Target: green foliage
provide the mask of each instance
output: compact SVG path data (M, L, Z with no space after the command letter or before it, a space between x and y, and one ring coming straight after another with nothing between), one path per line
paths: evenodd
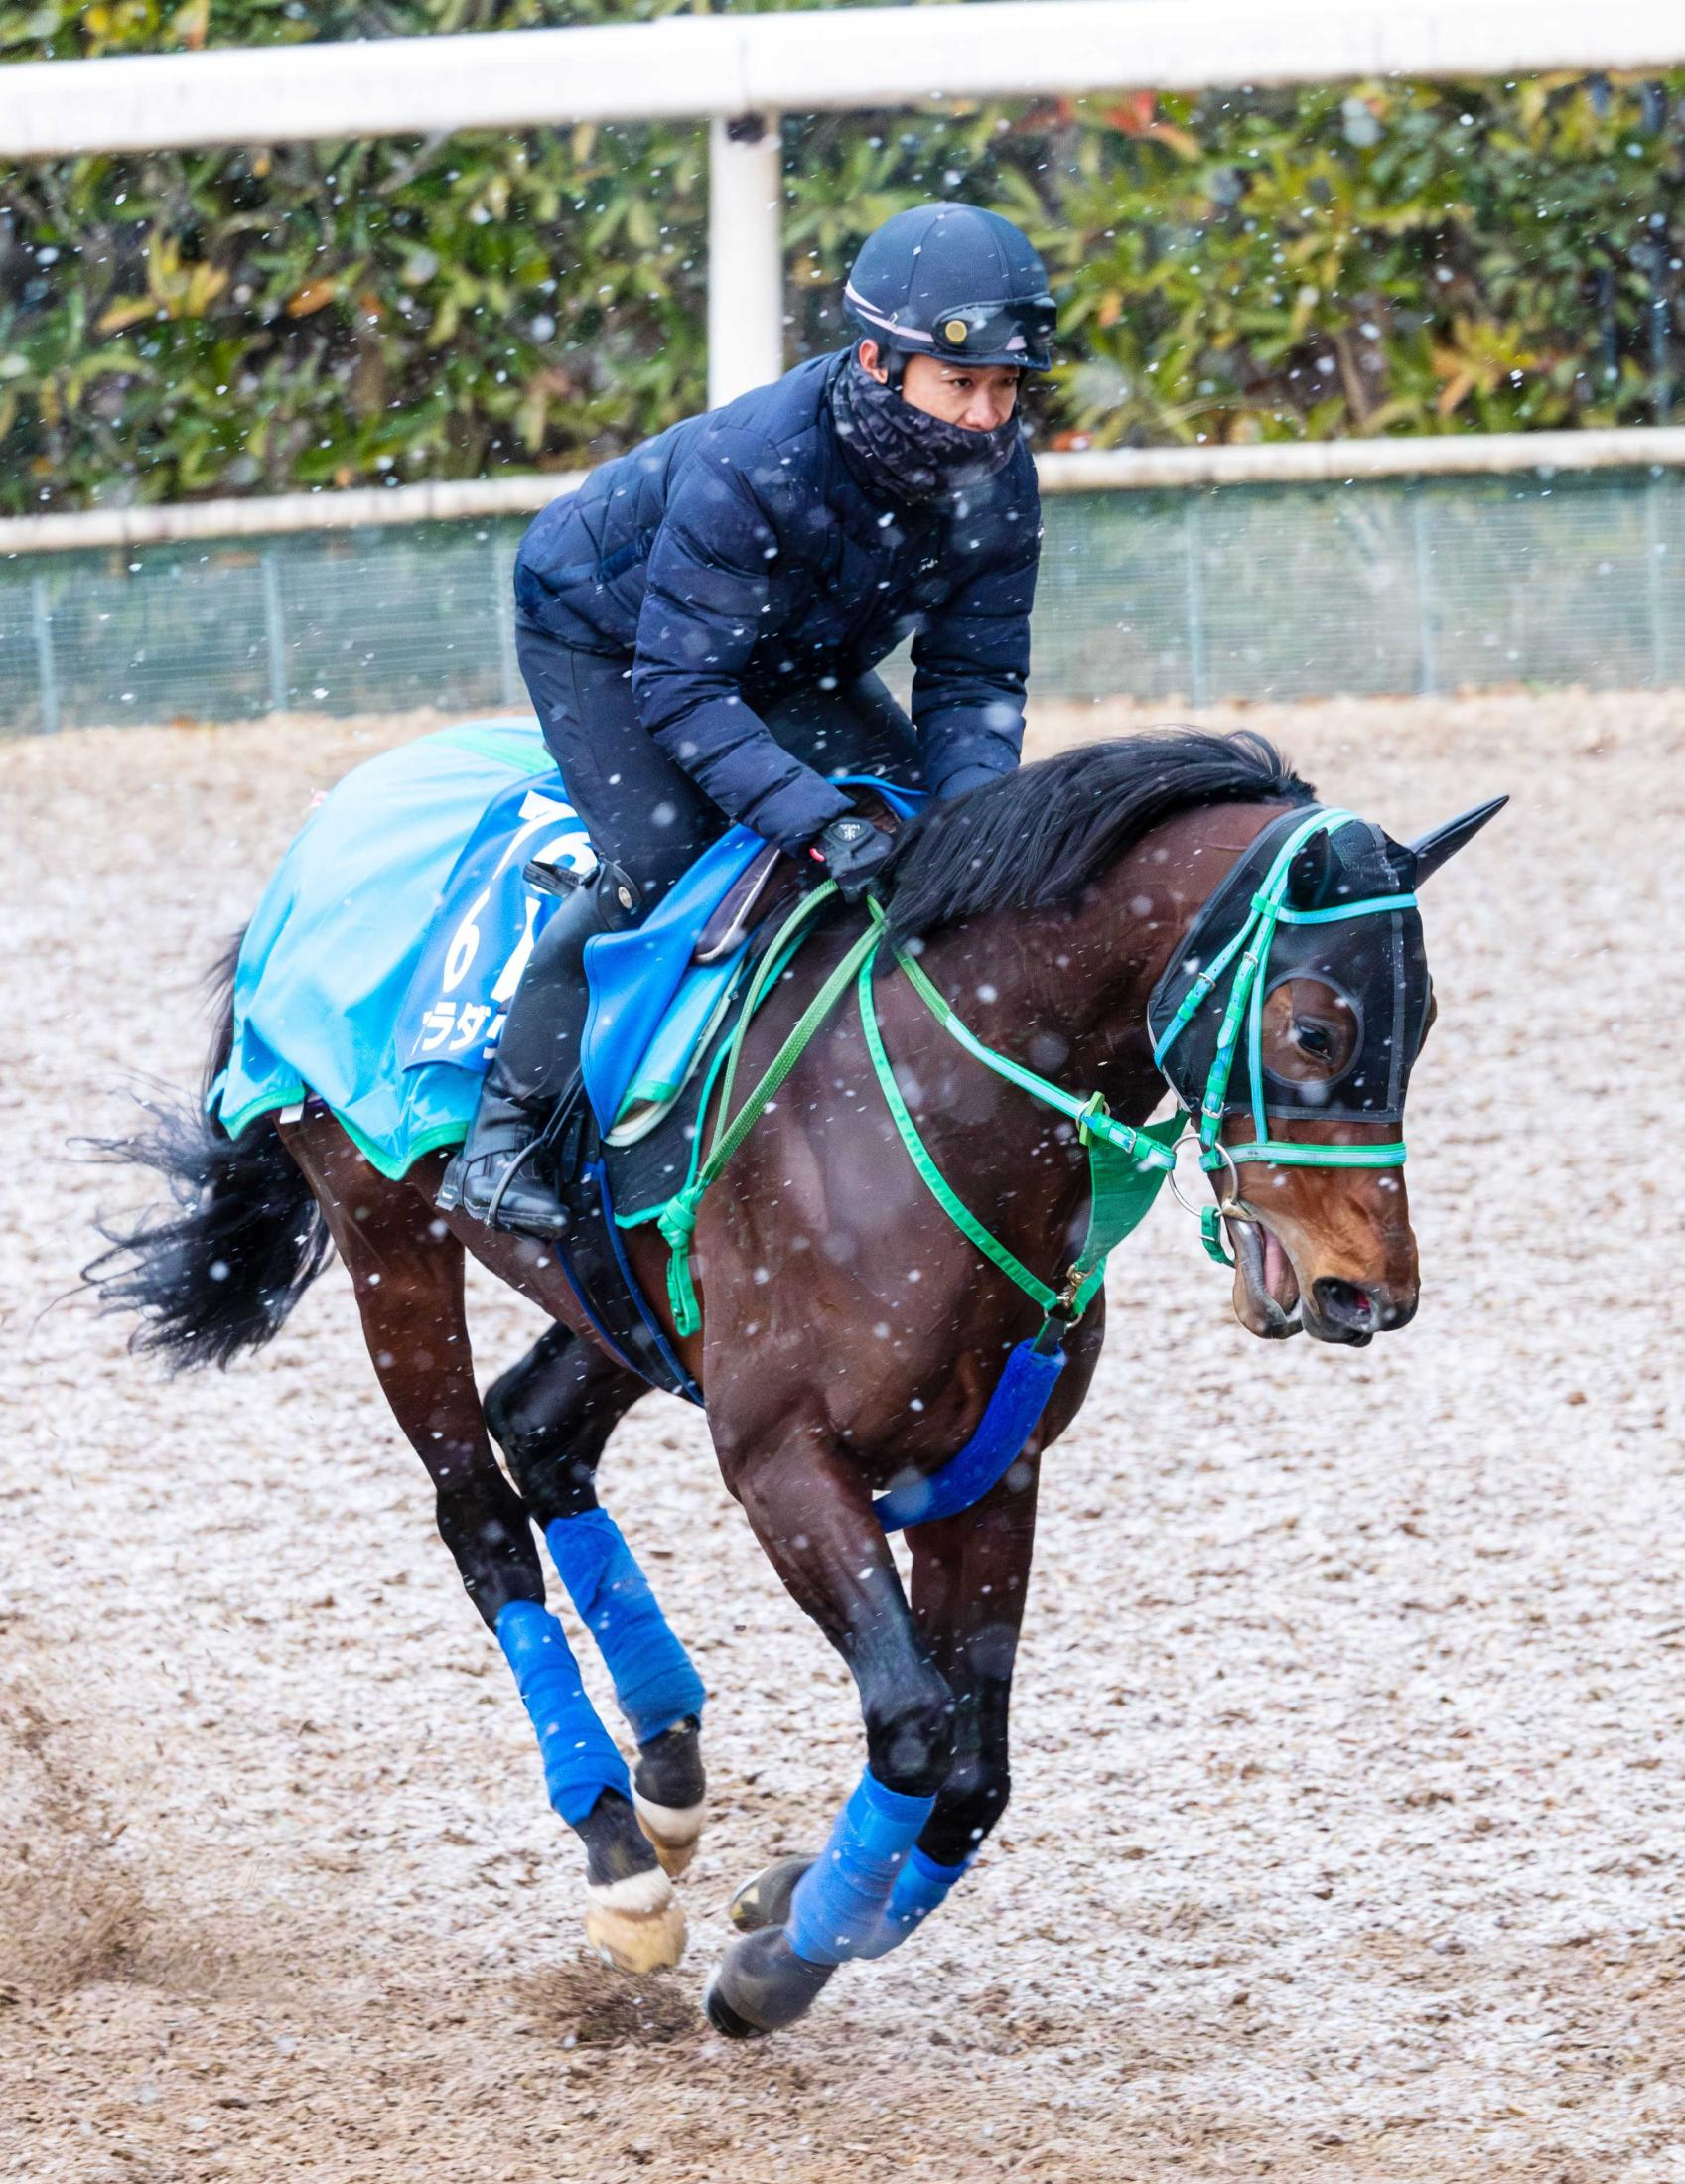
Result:
M1053 445L1276 439L1647 422L1665 414L1681 358L1685 74L1637 85L1556 78L1505 86L1374 84L1284 93L1127 98L786 121L791 354L838 344L840 278L859 239L897 208L935 196L971 197L1020 218L1043 248L1060 295L1064 359L1039 407ZM78 159L8 174L0 211L0 509L38 508L570 466L617 451L703 404L707 136L698 123ZM199 46L526 27L557 18L540 0L355 0L0 1L0 56L13 61ZM569 0L566 21L630 20L674 12L665 0Z

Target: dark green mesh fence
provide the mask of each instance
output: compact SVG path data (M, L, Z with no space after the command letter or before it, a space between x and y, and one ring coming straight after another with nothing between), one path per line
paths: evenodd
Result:
M1628 471L1588 476L1367 481L1344 486L1095 492L1051 498L1036 626L1034 693L1081 700L1125 694L1157 701L1429 692L1508 685L1651 686L1685 681L1685 474ZM351 714L434 705L463 712L525 706L512 652L509 571L523 518L11 559L0 563L0 727L15 733L115 721L232 720L284 706Z

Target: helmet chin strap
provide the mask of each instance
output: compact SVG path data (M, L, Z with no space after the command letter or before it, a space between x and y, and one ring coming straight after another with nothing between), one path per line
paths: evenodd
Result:
M898 394L902 393L908 359L907 353L879 339L875 343L880 367L885 371L887 385ZM856 345L856 359L860 362L859 351L865 342Z

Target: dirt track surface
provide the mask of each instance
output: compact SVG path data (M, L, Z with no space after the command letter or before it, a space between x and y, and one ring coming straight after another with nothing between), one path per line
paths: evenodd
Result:
M1517 697L1250 711L1332 795L1412 833L1501 786L1513 810L1432 884L1425 908L1442 1018L1412 1090L1412 1196L1427 1286L1417 1325L1361 1354L1246 1338L1185 1218L1166 1204L1117 1261L1107 1358L1084 1416L1051 1460L1016 1709L1016 1801L974 1877L897 1958L844 1972L796 2031L745 2050L715 2038L695 2007L731 1887L774 1852L813 1843L859 1767L858 1716L841 1671L785 1598L719 1484L700 1421L653 1397L611 1445L604 1488L708 1679L712 1825L687 1882L692 1952L678 1973L632 1983L584 1954L575 1843L544 1807L535 1752L507 1676L433 1531L429 1488L375 1391L337 1267L269 1352L223 1377L166 1384L70 1289L95 1207L134 1204L134 1182L70 1163L66 1138L118 1125L126 1072L191 1083L204 1050L196 981L321 785L420 721L82 734L0 749L6 848L0 1379L0 2176L39 2180L745 2184L903 2179L1525 2179L1570 2184L1685 2178L1680 1776L1685 1763L1685 1465L1678 1433L1678 935L1685 930L1685 697ZM523 1306L478 1291L477 1351L490 1375L535 1331ZM1144 720L1117 708L1043 717L1038 745Z

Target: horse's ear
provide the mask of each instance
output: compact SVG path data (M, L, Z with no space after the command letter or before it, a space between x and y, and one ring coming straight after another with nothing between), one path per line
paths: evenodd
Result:
M1476 834L1509 800L1507 794L1496 797L1458 816L1408 846L1415 863L1414 884L1418 886Z
M1286 897L1291 906L1303 912L1329 906L1337 874L1337 867L1328 831L1320 830L1309 838L1293 859L1289 869Z

